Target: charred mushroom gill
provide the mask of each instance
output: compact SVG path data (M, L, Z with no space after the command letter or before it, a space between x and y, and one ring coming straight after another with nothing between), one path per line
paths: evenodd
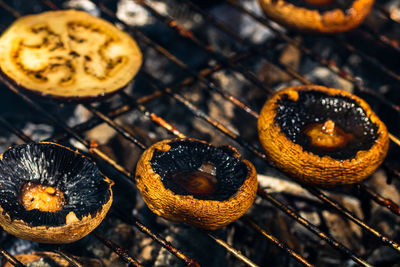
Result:
M354 95L338 89L334 89L313 85L307 85L287 88L273 95L263 106L258 123L258 132L261 143L270 159L282 170L292 176L304 182L321 186L333 186L360 182L372 174L385 158L389 144L388 132L383 122L379 119L366 102Z
M1 155L0 166L0 224L4 230L15 236L28 240L45 243L68 243L76 241L87 235L99 225L106 215L112 203L112 181L102 175L94 164L81 154L68 148L55 143L44 142L17 146L11 148Z
M241 217L251 206L255 198L257 187L257 181L255 168L249 161L242 159L237 150L230 146L216 147L196 139L167 139L153 145L145 151L138 162L136 174L136 182L144 200L150 209L158 215L172 221L183 222L197 227L211 230L223 227Z
M73 10L66 10L62 11L52 11L21 17L10 26L0 38L0 70L16 83L31 92L64 100L89 100L111 94L127 85L137 73L142 63L142 55L135 41L127 34L123 32L107 21L93 16L85 12Z
M281 24L286 27L305 32L320 33L336 33L348 31L359 26L364 20L372 8L375 0L259 0L259 4L266 15L271 19Z

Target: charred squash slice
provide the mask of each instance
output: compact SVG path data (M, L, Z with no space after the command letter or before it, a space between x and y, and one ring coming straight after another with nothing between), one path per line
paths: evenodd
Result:
M108 95L127 85L137 73L142 63L142 56L137 44L131 37L108 22L82 11L70 10L63 11L50 11L39 14L24 16L13 23L0 38L0 69L9 78L23 88L31 92L64 100L91 100Z

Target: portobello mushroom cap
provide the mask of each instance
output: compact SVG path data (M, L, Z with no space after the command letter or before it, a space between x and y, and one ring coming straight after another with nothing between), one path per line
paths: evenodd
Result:
M357 183L371 175L384 160L389 146L389 140L386 126L377 116L366 102L360 98L342 90L313 85L304 85L287 88L276 93L268 99L262 108L258 122L258 132L261 143L271 161L284 172L306 183L322 186L332 186Z
M36 251L31 254L21 254L15 255L15 258L23 264L29 267L73 267L77 265L71 263L60 255L56 253L52 252L42 251ZM96 259L82 258L78 258L78 261L84 265L81 266L92 267L100 267L104 266L100 261ZM3 259L2 267L10 267L15 266L9 262L7 262Z
M303 0L258 0L261 7L264 12L269 18L286 27L297 30L302 32L332 34L348 31L357 27L362 23L371 10L375 0Z
M256 170L250 162L242 158L236 149L230 146L215 147L203 141L189 138L181 139L177 138L164 140L154 144L145 151L137 164L136 177L137 186L145 202L154 213L171 221L182 222L200 228L213 230L224 226L234 221L243 215L251 206L254 200L257 189Z
M45 243L70 243L81 239L97 227L105 217L112 203L112 189L113 181L101 174L95 164L78 152L58 144L49 142L42 142L20 145L12 147L0 155L0 226L9 233L23 239Z

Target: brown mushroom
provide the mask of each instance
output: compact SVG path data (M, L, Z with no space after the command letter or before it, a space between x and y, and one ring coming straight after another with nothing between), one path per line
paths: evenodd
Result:
M291 87L280 91L270 97L263 107L258 122L258 129L259 137L268 157L284 172L304 182L321 186L331 186L356 183L361 181L373 173L385 158L389 144L388 132L384 124L371 109L365 101L354 95L341 90L314 85L304 85Z
M100 18L95 17L83 11L71 10L60 10L44 12L39 14L24 16L15 21L3 34L0 39L0 69L7 77L29 92L62 100L96 100L101 97L108 96L123 88L131 81L138 71L142 62L142 56L138 46L131 37L110 23Z
M211 230L223 227L239 218L249 209L253 202L256 194L257 186L256 170L250 162L242 158L236 149L230 146L215 147L203 141L190 138L186 139L167 139L154 144L145 151L137 164L136 177L137 186L149 208L158 215L172 221L183 222L197 227Z
M45 243L68 243L76 241L87 235L99 225L106 215L112 203L112 181L101 174L96 166L88 159L78 152L58 144L49 142L41 142L16 146L9 149L0 155L0 224L3 229L13 235L28 240Z
M36 251L32 254L21 254L15 255L15 258L23 264L27 266L33 267L37 266L37 267L41 266L48 267L48 266L55 267L72 267L77 265L71 263L64 258L58 254L53 252L40 251ZM82 258L78 258L78 261L84 265L81 266L94 267L102 267L103 265L99 260L95 259ZM3 259L2 267L10 267L14 266L11 263L7 262Z
M372 8L374 0L314 0L258 0L262 9L268 17L286 27L298 30L303 32L318 33L325 33L330 34L348 31L359 26L364 20Z

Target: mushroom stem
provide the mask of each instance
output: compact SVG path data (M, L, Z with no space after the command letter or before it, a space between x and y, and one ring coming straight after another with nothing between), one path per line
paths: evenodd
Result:
M63 193L54 187L37 184L27 183L22 187L21 194L21 202L26 210L30 210L37 209L41 211L49 212L53 212L61 210L65 203L65 198Z
M333 135L335 131L335 124L332 120L328 120L323 124L322 131L322 132L326 134Z
M334 151L342 148L346 146L350 141L354 139L354 137L351 133L347 133L342 129L335 124L332 120L327 120L324 124L320 123L312 124L305 128L304 132L310 139L310 144L315 147L322 150L327 151Z

